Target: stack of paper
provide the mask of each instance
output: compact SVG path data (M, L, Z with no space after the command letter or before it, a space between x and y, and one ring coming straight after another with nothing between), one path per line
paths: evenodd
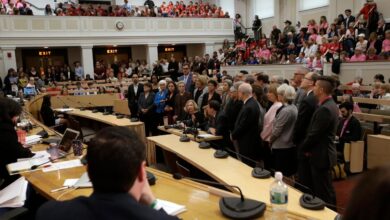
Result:
M64 113L75 110L72 108L56 108L58 109L53 109L58 112Z
M0 208L12 208L21 207L23 206L26 199L26 195L28 182L26 181L24 177L21 177L14 182L7 186L7 187L0 191Z
M50 167L44 168L41 170L44 172L49 172L63 169L67 169L75 167L83 166L80 160L81 159L73 159L75 160L70 160L56 163L52 163Z
M159 199L156 200L158 200L157 204L163 208L166 213L173 216L177 215L185 211L186 211L186 207L183 205L181 205L171 202Z
M43 138L39 135L29 135L31 136L27 136L26 139L26 144L30 145L33 144L40 142L42 139Z
M8 164L7 167L7 169L11 176L12 175L19 174L19 173L31 171L32 166L38 166L42 164L50 161L49 156L43 153L39 153L34 156L35 157L30 158L26 158L18 159L18 162Z

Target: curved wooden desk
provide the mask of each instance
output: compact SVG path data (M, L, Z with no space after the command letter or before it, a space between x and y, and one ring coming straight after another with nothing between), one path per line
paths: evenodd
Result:
M265 202L269 208L270 202L269 191L273 178L267 179L256 179L251 176L252 168L241 162L231 157L224 159L216 159L213 155L215 151L214 149L209 149L203 150L198 147L198 143L193 141L187 142L180 142L178 136L172 134L160 136L148 137L148 152L150 152L150 147L154 147L157 145L168 151L174 153L194 166L213 178L220 183L239 186L242 190L244 195L249 198ZM289 186L289 201L288 206L289 218L296 219L303 218L331 220L336 216L335 212L327 208L320 211L313 211L302 208L299 204L299 199L302 194L301 192Z

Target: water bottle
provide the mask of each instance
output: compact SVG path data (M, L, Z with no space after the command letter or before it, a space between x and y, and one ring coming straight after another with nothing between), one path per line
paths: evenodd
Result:
M270 200L272 208L273 213L272 214L272 219L275 220L282 220L287 219L287 214L288 194L288 190L287 186L283 181L283 176L281 172L276 172L275 175L275 181L271 184L270 191Z

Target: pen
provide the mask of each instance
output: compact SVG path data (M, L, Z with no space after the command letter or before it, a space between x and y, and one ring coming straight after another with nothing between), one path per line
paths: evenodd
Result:
M60 191L65 190L71 187L67 186L63 186L65 187L59 187L61 188L54 189L50 191L52 193Z

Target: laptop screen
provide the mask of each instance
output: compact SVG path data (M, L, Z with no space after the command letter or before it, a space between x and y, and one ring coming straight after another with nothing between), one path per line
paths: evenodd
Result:
M36 95L35 87L26 87L22 90L24 91L24 95L27 96L32 96Z
M61 141L59 144L59 149L60 149L65 152L68 152L70 149L72 145L72 141L77 139L79 135L79 132L68 128L65 132Z

